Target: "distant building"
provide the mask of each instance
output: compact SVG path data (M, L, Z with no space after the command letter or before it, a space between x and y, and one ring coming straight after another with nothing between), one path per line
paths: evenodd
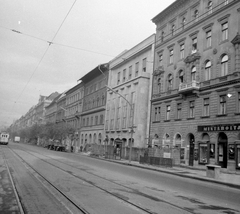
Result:
M146 147L148 143L148 138L150 114L151 78L152 80L153 66L153 59L155 35L150 36L129 50L122 53L109 62L109 74L106 115L105 120L105 133L107 137L108 144L113 145L120 144L124 147L129 146L131 141L133 147ZM132 111L130 110L132 105L133 105ZM131 133L133 127L133 133Z
M181 157L182 163L192 166L210 163L219 165L223 168L233 171L240 166L240 146L235 148L234 142L240 139L240 26L240 1L228 0L230 1L222 0L210 1L204 0L177 0L167 8L152 19L156 26L156 39L154 73L153 82L151 128L150 134L152 139L152 144L161 147L180 147L182 152Z
M84 145L80 145L80 141L79 137L80 135L81 121L81 115L83 106L84 86L84 85L81 81L80 83L70 89L66 92L65 101L66 101L65 106L66 107L59 106L59 110L64 110L65 116L64 121L65 119L65 122L73 127L75 131L72 135L72 145L75 149L75 152L78 152L80 150L80 146L84 147L82 146Z
M106 103L106 87L108 80L108 63L102 64L96 67L80 79L84 85L83 110L82 108L81 118L80 141L84 149L87 145L94 144L102 144L104 139L104 123Z

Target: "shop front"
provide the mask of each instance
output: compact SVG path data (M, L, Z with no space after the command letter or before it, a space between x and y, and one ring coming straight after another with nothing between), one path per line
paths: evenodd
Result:
M235 141L231 139L229 142L228 134L236 136L236 138L240 138L240 134L236 135L236 131L240 132L240 124L222 124L220 125L212 125L198 126L198 131L202 133L202 139L198 143L199 156L198 160L199 164L216 164L220 166L229 170L240 170L240 140L235 139ZM209 136L212 131L216 137L216 142L211 142Z

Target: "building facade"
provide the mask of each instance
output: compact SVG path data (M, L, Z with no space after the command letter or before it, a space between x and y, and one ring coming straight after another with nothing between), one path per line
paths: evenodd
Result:
M108 80L108 63L102 64L93 69L80 79L84 85L83 109L82 110L81 117L80 142L82 146L83 144L83 149L85 149L87 145L96 144L102 144L104 139L104 123L106 104L106 87Z
M233 171L239 169L240 165L240 146L234 142L240 139L240 26L240 2L232 0L218 0L214 1L202 0L178 0L152 19L156 26L156 39L153 84L151 107L151 122L150 134L152 138L152 146L181 147L181 162L191 166L203 165L209 163L219 165L225 170Z
M81 120L81 116L83 105L84 88L84 84L81 82L67 91L65 99L66 103L65 102L65 107L61 106L59 106L59 110L64 110L65 114L65 118L64 121L69 125L74 128L75 132L72 137L72 146L74 147L74 151L77 152L80 150L81 145L79 135L80 137Z
M109 76L107 101L107 105L105 121L105 131L109 145L114 145L119 144L124 147L129 146L131 142L133 147L146 147L148 140L148 132L149 128L148 126L150 118L150 107L151 83L153 68L153 59L155 35L152 35L131 49L122 53L113 59L109 64L110 71Z

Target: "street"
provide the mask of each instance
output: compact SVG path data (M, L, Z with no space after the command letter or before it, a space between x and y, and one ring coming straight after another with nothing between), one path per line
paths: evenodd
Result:
M45 148L24 144L11 143L7 146L1 146L0 148L6 159L24 210L27 213L96 213L100 214L125 213L162 213L166 214L185 213L201 213L205 214L218 213L239 213L240 207L240 190L217 184L176 176L169 174L128 166L90 157L83 154L78 154L53 151Z

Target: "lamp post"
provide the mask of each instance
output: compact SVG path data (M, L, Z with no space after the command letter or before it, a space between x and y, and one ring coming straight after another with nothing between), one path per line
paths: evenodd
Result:
M130 144L129 159L129 163L131 163L132 153L132 146L133 138L133 134L134 130L133 132L134 125L133 122L134 124L134 118L132 114L131 126L130 131L131 135L130 136ZM126 98L117 92L115 91L111 88L106 85L106 89L107 87L108 89L116 94L117 94L121 97L127 102L130 107L130 114L133 113L133 104L129 102Z

